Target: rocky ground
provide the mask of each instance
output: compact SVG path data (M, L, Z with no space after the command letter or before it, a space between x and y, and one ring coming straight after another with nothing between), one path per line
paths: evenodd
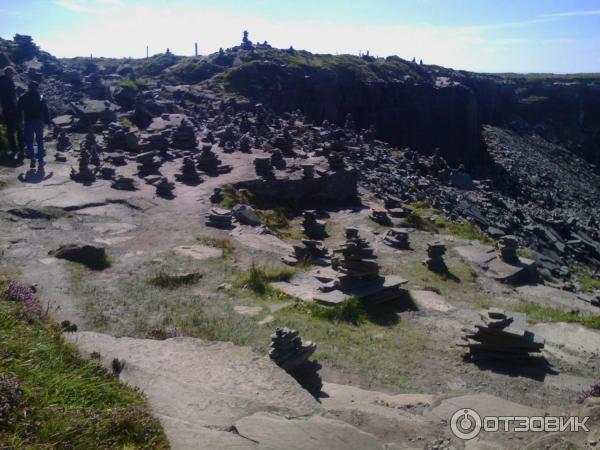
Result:
M54 60L63 75L43 75L48 100L61 112L47 137L48 165L35 169L5 161L1 174L2 271L35 285L53 318L77 325L78 332L66 334L86 356L96 352L108 367L116 359L125 362L119 377L145 391L174 448L238 448L558 448L598 446L598 402L574 403L581 392L596 381L600 360L597 295L599 178L587 163L539 136L488 126L483 131L491 163L478 171L449 166L441 155L427 156L377 140L372 130L357 131L350 115L345 124L313 123L299 112L281 114L225 90L216 78L197 85L172 85L151 77L132 85L130 77ZM322 244L331 250L345 243L344 228L354 226L373 249L382 274L406 278L405 295L396 301L359 311L360 320L333 319L309 301L299 301L317 267L301 265L290 271L281 262L304 237L300 223L305 209L316 209L328 232ZM526 362L471 362L455 343L489 306L529 313L528 329L546 341L542 356ZM467 442L452 437L448 424L451 413L468 406L485 415L590 414L596 428L590 434L489 433ZM271 332L284 325L298 330L303 339L315 341L325 386L315 399L266 357ZM478 255L496 255L496 240L507 233L516 235L524 257L536 259L540 277L518 287L502 283L494 270L501 263L478 260ZM101 270L56 257L60 245L86 243L106 252ZM371 220L372 210L402 210L392 225L407 227L410 249L396 250L382 242L390 227ZM207 226L206 217L216 205L229 209L241 202L252 212L238 215L228 230ZM432 273L422 263L433 240L446 244L447 275ZM265 157L272 174L257 174L255 160ZM184 158L191 160L200 179L184 175ZM265 274L264 284L253 285L252 270ZM36 70L43 74L45 65L36 58L27 63ZM81 80L81 89L64 80L67 75ZM122 190L124 178L133 183L135 190Z

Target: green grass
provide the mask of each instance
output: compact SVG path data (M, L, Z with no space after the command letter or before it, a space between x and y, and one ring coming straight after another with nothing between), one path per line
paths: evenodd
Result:
M598 275L594 276L589 274L582 274L578 279L579 284L580 288L583 292L590 292L596 290L600 290L600 279Z
M314 303L297 302L296 309L306 312L313 317L318 318L332 322L346 322L358 326L364 324L367 318L367 312L364 304L357 298L349 298L349 299L340 304L331 307L327 307Z
M600 315L592 316L582 315L575 313L571 313L545 307L538 305L538 304L526 301L522 301L516 309L520 312L527 313L529 321L540 322L558 322L577 323L589 328L596 329L600 329Z
M120 121L122 125L127 126L127 127L131 128L135 126L128 118L125 118Z
M176 289L182 286L192 285L198 282L203 276L199 273L195 273L195 272L183 275L175 274L171 274L164 271L160 271L149 279L149 283L162 288L167 289Z
M119 86L125 88L133 89L134 90L138 90L139 86L135 79L128 78L124 78L123 80L119 81Z
M252 265L249 270L242 275L241 280L241 285L246 287L256 294L263 295L270 293L274 290L270 285L271 282L280 281L288 281L295 274L295 270L288 268L266 268L255 265Z
M227 184L222 187L223 199L220 203L220 206L224 208L229 209L233 208L236 204L252 204L253 200L253 196L250 192L241 190L236 190L231 184Z
M141 394L120 383L95 362L82 360L74 348L63 341L58 327L43 318L33 321L25 319L20 304L0 299L0 372L17 381L21 390L16 407L9 422L0 427L0 448L60 448L73 449L94 448L139 449L143 448L164 449L170 448L158 422L148 414L146 402Z

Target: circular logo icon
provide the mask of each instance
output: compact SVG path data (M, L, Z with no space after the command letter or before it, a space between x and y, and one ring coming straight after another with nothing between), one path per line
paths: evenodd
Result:
M476 411L466 408L468 409L461 409L455 412L451 418L451 422L450 424L452 433L457 437L464 440L468 440L472 439L478 435L482 427L482 421L480 416Z

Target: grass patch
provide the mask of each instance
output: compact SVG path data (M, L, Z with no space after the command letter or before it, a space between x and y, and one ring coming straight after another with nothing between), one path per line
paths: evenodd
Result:
M133 89L134 90L138 90L139 86L135 79L128 78L124 78L119 82L119 86L125 88Z
M195 272L183 274L170 274L164 271L161 271L149 279L149 283L164 289L176 289L180 287L195 284L202 278L202 274Z
M122 125L127 127L132 128L135 126L128 118L123 118L125 119L121 119L121 121L120 121Z
M200 236L195 240L199 243L211 247L217 248L222 250L222 258L228 258L234 255L235 251L235 245L229 239L223 238L217 238L205 236Z
M414 228L416 229L433 233L437 233L438 230L435 224L429 220L422 217L418 214L414 212L410 212L407 217L403 219L401 224L406 227Z
M73 347L63 341L58 327L44 319L33 321L23 319L22 305L0 299L0 371L18 385L19 390L14 402L14 408L0 429L0 448L112 448L146 448L165 449L170 448L158 421L149 414L145 400L140 393L120 383L95 362L82 360Z
M270 285L270 282L281 281L289 281L295 273L295 270L288 268L279 268L269 269L253 265L246 273L242 275L241 284L249 289L253 292L259 295L263 295L272 293L273 289Z
M592 316L582 315L575 313L571 313L544 307L532 302L522 301L516 309L519 312L527 313L529 320L536 322L558 322L577 323L589 328L596 329L600 329L600 316Z
M366 308L362 302L357 298L353 297L340 304L331 307L327 307L314 303L297 302L296 309L307 312L313 317L329 321L330 322L343 322L358 326L365 323L367 316Z
M444 234L448 234L464 238L470 240L477 240L484 244L494 245L495 241L491 238L482 234L476 226L471 222L467 220L462 220L459 222L455 222L443 217L437 217L434 223L439 233Z
M596 290L600 290L600 277L588 274L582 274L578 279L579 284L580 288L583 292L590 292Z
M249 191L243 190L236 190L231 184L227 184L222 187L223 200L220 202L220 206L224 208L229 209L233 208L236 204L252 204L254 197Z

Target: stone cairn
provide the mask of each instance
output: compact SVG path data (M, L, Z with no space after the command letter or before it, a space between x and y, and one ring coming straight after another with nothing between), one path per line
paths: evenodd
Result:
M500 252L501 259L505 262L509 264L519 264L519 258L517 254L518 246L518 242L515 236L510 235L506 235L501 238L499 243L498 248Z
M303 173L303 178L306 179L310 179L314 178L314 166L315 165L306 163L301 165Z
M312 210L307 210L303 212L303 219L302 223L304 235L313 240L321 240L327 236L326 227L325 222L317 219L316 211Z
M400 218L404 218L408 215L410 211L406 208L402 208L402 202L399 198L391 196L386 196L384 199L384 206L388 213L391 217Z
M214 188L213 192L209 198L210 202L214 204L219 204L224 198L223 192L222 188L218 187L217 187L215 188Z
M251 153L251 140L249 136L248 135L244 135L240 140L239 144L239 148L241 152L246 153Z
M256 174L260 177L266 179L273 179L274 177L273 167L272 167L270 157L258 157L254 159L254 163Z
M111 184L111 188L118 190L133 191L137 189L136 181L132 178L123 176L118 176L114 178Z
M85 140L81 143L80 148L80 154L87 154L88 158L88 163L93 165L100 166L100 159L99 154L101 150L97 143L96 136L91 130L86 136Z
M232 228L232 222L233 216L231 211L225 209L217 208L212 208L206 216L207 220L205 225L221 229L227 229Z
M309 361L308 358L313 354L316 349L316 344L310 341L303 342L297 331L286 328L277 328L274 334L271 335L271 349L268 356L280 367L293 377L301 386L315 396L318 395L322 387L322 381L318 372L322 366L316 361Z
M84 183L91 183L95 181L96 177L94 171L90 169L89 164L90 164L88 152L82 151L80 154L78 170L76 171L72 166L71 169L70 178L77 182Z
M391 226L392 222L386 211L381 209L371 209L370 219L379 224L385 226Z
M195 185L201 183L202 179L197 170L194 160L189 156L184 156L181 168L180 173L175 175L176 180L188 184Z
M57 151L55 154L55 160L59 162L66 162L66 157L64 153L72 148L71 142L68 136L64 130L60 130L57 138L57 142L56 147Z
M374 252L367 241L359 236L358 229L353 227L348 227L345 229L346 241L339 249L334 250L334 255L332 259L332 267L340 274L338 277L338 283L340 287L352 286L358 282L375 279L379 278L379 271L380 267L376 260Z
M201 153L196 157L197 168L207 174L212 175L217 175L227 173L232 170L231 166L221 164L221 160L217 156L212 150L212 145L208 144L207 145L203 145Z
M138 174L140 177L144 177L148 175L158 174L160 168L162 164L162 160L159 156L159 152L155 150L142 153L136 156L135 160L138 164Z
M156 134L147 135L144 139L143 147L149 150L155 150L160 151L161 155L165 155L169 149L170 145L169 138L170 134L168 130L165 130L160 133Z
M280 170L284 170L286 166L286 162L280 149L274 149L272 152L270 159L271 165L276 168Z
M171 182L170 183L166 177L161 177L154 185L156 191L156 195L163 198L173 198L173 192L175 188L175 184Z
M179 125L173 132L171 138L171 143L173 148L185 150L192 149L196 148L198 143L196 136L196 131L193 125L189 120L184 118Z
M304 239L301 244L297 244L293 245L293 249L294 253L282 259L284 263L293 266L300 264L311 264L323 266L329 265L329 252L327 248L323 246L322 241L316 240Z
M472 359L510 360L517 361L529 358L531 353L539 353L544 347L544 341L535 337L533 333L526 329L526 314L506 311L497 308L493 308L481 315L481 321L470 328L462 329L465 333L456 345L461 347L468 348Z
M105 164L104 165L100 167L98 171L101 179L102 178L108 180L113 178L116 174L116 170L113 166Z
M447 273L448 269L444 261L443 256L446 252L446 246L438 241L428 244L427 251L428 258L424 262L428 269L436 273Z
M385 244L397 249L406 250L410 248L408 231L403 228L391 228L388 232L384 238L383 241Z
M112 121L108 126L107 130L103 132L103 137L106 149L113 151L133 150L133 149L137 148L138 142L138 137L126 126Z
M337 152L330 152L327 158L329 164L330 170L335 171L343 170L345 167L345 162L343 157L341 153Z

